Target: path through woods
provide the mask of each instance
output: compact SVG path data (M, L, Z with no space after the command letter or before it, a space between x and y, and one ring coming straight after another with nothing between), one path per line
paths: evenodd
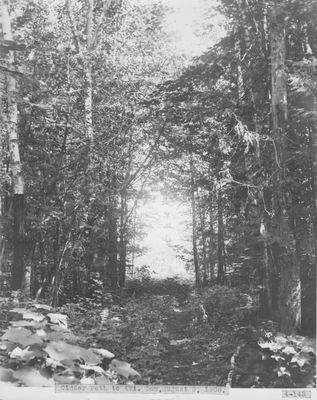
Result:
M12 302L0 298L1 331L0 354L0 385L17 386L51 386L57 383L107 384L202 385L240 387L310 387L314 386L315 364L315 340L305 337L289 337L277 332L267 321L257 320L255 308L246 307L238 293L218 286L205 292L190 291L182 300L174 295L141 295L137 299L122 297L106 308L95 302L95 306L84 300L55 309L47 305L29 302ZM214 309L220 296L232 300Z
M0 301L6 312L18 306L30 308L2 329L1 356L7 365L4 375L12 385L24 384L23 365L32 379L48 371L48 380L93 381L110 380L133 378L146 383L184 381L205 382L224 384L227 378L239 386L285 387L314 386L315 348L310 344L316 334L317 188L317 4L316 0L161 0L0 0L0 161ZM158 190L163 200L178 201L188 209L188 219L180 230L185 231L187 244L172 242L164 233L159 237L155 218L150 222L141 216L139 204L152 202L155 216L154 191ZM85 359L97 359L88 348L92 341L119 356L111 377L78 361L58 318L46 324L48 317L36 314L38 300L70 320L77 335L74 346ZM177 272L169 261L173 254L189 272L188 278L154 279L146 260L136 267L136 258L144 256L147 224L152 227L154 245L168 241L169 251L159 248L156 255L170 276ZM183 26L183 39L190 32L208 43L193 60L177 46L177 32L168 28L171 4L173 17L181 19L185 9L193 27L187 31L181 20L171 27ZM172 228L177 219L177 208L169 207L161 218ZM56 360L49 364L48 354L66 361L60 378ZM217 36L217 20L224 20L222 36ZM187 302L177 304L177 290L182 291ZM141 376L127 366L128 361L139 371ZM191 13L198 3L201 11ZM56 355L56 347L66 351Z
M226 384L228 372L230 365L227 360L221 356L221 347L230 344L223 341L219 349L219 339L211 340L199 349L193 343L195 340L190 329L194 317L188 309L181 307L176 311L172 312L167 321L167 330L170 338L166 346L167 352L164 361L166 368L166 373L163 379L169 384L192 385L209 385L222 386ZM214 347L214 352L207 351ZM205 352L208 354L206 358Z

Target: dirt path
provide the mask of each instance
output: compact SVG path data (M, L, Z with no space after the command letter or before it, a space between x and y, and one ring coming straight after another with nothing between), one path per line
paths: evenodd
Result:
M191 349L191 341L189 327L191 320L191 316L189 312L185 310L180 311L175 311L169 318L167 322L167 328L170 338L167 348L168 352L165 360L167 369L168 384L196 384L192 382L194 369L197 365L197 358Z
M207 344L198 350L194 342L198 338L192 337L193 334L190 328L193 317L189 311L185 309L181 309L172 313L167 321L166 327L169 334L170 339L166 346L167 351L164 361L165 369L166 373L164 379L164 383L178 385L224 385L226 380L227 372L229 365L227 360L222 360L220 366L216 354L214 357L206 350Z

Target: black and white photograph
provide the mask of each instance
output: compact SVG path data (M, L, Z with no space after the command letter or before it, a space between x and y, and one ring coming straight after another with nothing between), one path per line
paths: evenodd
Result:
M317 248L317 0L0 0L0 400L39 399L90 399L99 398L159 400L211 398L222 399L313 398L316 393L316 276Z

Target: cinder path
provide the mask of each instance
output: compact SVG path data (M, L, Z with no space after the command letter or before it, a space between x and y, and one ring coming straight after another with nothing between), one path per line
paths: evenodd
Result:
M183 385L225 385L229 363L227 360L222 360L219 366L219 359L210 355L207 349L207 343L199 351L194 344L195 338L191 337L192 333L190 328L193 317L189 311L185 309L181 309L172 313L169 317L166 324L170 339L166 346L167 352L164 361L165 369L166 373L164 379L164 384Z

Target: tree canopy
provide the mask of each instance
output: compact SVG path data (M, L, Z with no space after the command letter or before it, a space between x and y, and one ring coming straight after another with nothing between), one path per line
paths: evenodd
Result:
M138 244L144 222L138 219L138 205L158 183L165 193L186 203L190 210L191 253L179 249L195 276L193 283L197 290L219 286L248 293L256 300L259 318L275 322L284 335L314 334L316 320L317 194L317 74L317 3L312 0L220 0L216 3L205 2L205 20L200 33L211 38L216 14L221 14L226 26L224 36L200 55L192 59L176 53L165 25L169 7L162 1L102 0L1 0L0 63L1 124L0 145L2 167L0 177L1 220L0 243L0 291L4 297L17 290L37 301L41 299L54 307L65 305L77 298L85 298L100 290L103 296L118 296L128 292L135 256L145 250ZM16 333L8 331L8 341Z

